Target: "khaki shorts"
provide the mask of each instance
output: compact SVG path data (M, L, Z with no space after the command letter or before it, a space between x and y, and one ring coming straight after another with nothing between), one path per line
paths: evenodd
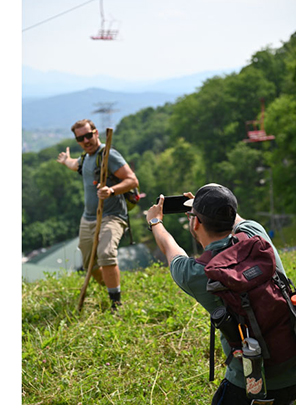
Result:
M103 218L102 217L101 227L99 235L99 241L97 249L97 255L94 264L94 268L102 266L118 265L117 256L119 243L123 235L127 223L118 217L116 216L108 216ZM91 255L96 225L96 221L87 221L83 216L81 219L79 233L79 245L82 255L84 269L87 270Z

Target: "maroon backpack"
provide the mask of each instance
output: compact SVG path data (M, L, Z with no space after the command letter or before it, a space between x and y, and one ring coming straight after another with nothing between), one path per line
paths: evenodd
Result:
M246 324L249 330L250 336L259 342L264 360L266 378L276 375L296 364L296 309L291 301L292 291L291 286L296 290L291 281L277 269L273 248L268 242L259 236L248 237L245 233L240 232L234 236L229 247L215 255L215 252L207 251L195 261L205 266L205 273L208 279L207 291L221 298L228 311L235 318L237 323Z

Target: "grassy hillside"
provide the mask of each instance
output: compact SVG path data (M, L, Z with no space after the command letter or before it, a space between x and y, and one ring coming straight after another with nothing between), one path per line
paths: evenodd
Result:
M171 279L168 269L155 263L149 268L131 273L126 271L122 277L123 304L119 315L112 315L109 310L109 301L105 290L92 283L88 287L87 295L81 315L77 311L77 303L84 276L76 274L65 275L60 279L48 275L46 280L23 285L23 404L62 405L167 405L208 405L215 390L225 371L223 354L217 338L216 346L216 377L214 382L208 382L209 332L209 317L202 307L179 289ZM282 254L283 261L290 277L296 282L296 251Z

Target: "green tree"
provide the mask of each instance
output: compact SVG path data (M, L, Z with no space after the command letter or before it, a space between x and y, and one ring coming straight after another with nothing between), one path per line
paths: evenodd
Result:
M122 119L116 128L114 135L114 146L127 160L132 153L142 154L147 150L151 150L156 153L163 151L167 146L169 139L169 134L168 129L169 125L168 121L172 110L172 104L166 104L162 107L158 107L155 109L149 107L140 111L134 115L129 116Z
M284 43L283 47L278 50L278 54L281 54L283 60L284 60L286 68L285 75L282 92L287 94L291 94L296 95L296 31L290 38L289 42Z
M37 221L33 223L28 225L23 231L23 241L22 248L24 252L26 252L43 247L47 247L55 243L64 241L70 238L72 238L77 235L69 235L69 225L66 220L62 218L60 219L50 218L44 221Z
M35 171L35 183L39 192L39 200L41 217L40 220L44 220L50 217L56 217L62 213L71 213L71 217L77 220L81 216L83 204L83 189L81 176L67 169L63 166L57 163L56 160L49 160L49 161L41 163L37 171Z
M239 213L247 218L255 218L257 211L262 211L269 208L269 194L260 184L260 179L264 179L265 172L260 169L259 168L265 168L263 152L252 147L252 145L240 141L232 150L228 152L226 160L217 165L215 180L230 188L235 194L238 200L239 206Z
M206 81L198 92L182 99L175 106L170 122L174 137L183 136L187 141L196 145L203 154L206 171L206 181L213 180L216 164L226 159L227 152L231 150L236 143L246 137L245 122L256 118L260 110L260 98L264 96L268 104L275 96L275 85L265 78L263 72L250 67L238 74L232 74L224 78L215 77Z
M265 49L255 53L251 58L251 62L250 66L262 72L267 80L275 85L276 95L277 96L281 93L284 77L285 79L286 67L283 57L282 49L276 50L269 47Z
M140 199L140 205L143 209L147 209L154 200L155 202L157 176L156 178L155 172L157 171L157 162L155 154L151 151L147 151L143 153L141 159L141 163L139 163L136 172L140 185L140 192L145 193L146 197L141 201Z
M65 168L54 160L50 160L40 163L34 163L34 167L31 167L29 163L30 158L25 156L26 163L23 163L23 192L22 196L23 214L23 250L30 250L55 243L67 239L75 237L77 235L80 218L83 210L83 202L84 198L82 180L81 176ZM31 159L36 162L35 158Z
M296 175L296 100L294 95L283 95L277 99L269 106L266 121L267 128L275 135L275 147L270 156L270 162L272 165L274 177L274 189L276 205L278 211L284 211L287 213L296 213L295 191Z

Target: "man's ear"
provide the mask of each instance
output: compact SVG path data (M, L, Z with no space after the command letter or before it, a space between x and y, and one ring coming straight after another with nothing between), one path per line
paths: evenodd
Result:
M196 216L195 218L194 216L194 223L193 227L195 231L198 230L201 224Z

